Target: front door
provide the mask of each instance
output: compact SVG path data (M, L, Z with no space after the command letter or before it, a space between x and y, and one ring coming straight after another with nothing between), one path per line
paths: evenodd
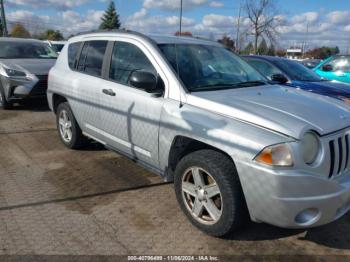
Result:
M115 149L125 152L135 159L140 160L158 168L158 140L160 119L164 98L162 97L155 97L148 93L140 89L135 88L129 85L129 78L132 72L136 70L143 70L157 75L157 71L150 60L151 54L144 52L140 43L136 42L127 42L120 41L113 43L113 49L111 56L110 67L107 73L108 80L104 80L104 84L100 88L101 118L101 128L100 132L105 136L104 140Z

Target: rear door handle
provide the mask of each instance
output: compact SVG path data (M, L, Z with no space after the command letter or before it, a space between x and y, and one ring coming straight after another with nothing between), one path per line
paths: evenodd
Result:
M116 93L111 89L103 89L102 92L107 95L112 96L116 96Z

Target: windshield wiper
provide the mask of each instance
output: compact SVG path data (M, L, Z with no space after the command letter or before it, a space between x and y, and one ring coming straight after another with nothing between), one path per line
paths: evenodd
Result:
M248 81L235 84L235 86L242 87L246 87L257 86L266 85L266 82L264 81L257 80L259 81Z

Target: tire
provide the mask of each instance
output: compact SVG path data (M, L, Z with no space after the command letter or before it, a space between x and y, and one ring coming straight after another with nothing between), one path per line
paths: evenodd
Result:
M87 145L88 140L82 133L82 131L79 126L67 101L63 103L59 104L56 115L56 120L58 132L61 140L65 146L71 149L79 149ZM63 119L66 122L62 122Z
M249 220L249 217L244 196L235 166L231 159L227 156L219 152L212 150L199 150L188 155L182 158L176 167L174 181L176 196L182 210L194 226L208 234L213 236L222 237L230 234ZM202 183L201 189L196 187ZM218 188L219 194L216 193Z
M3 109L8 110L6 109L11 109L13 104L12 103L11 101L7 101L4 90L3 89L1 85L0 88L0 109Z

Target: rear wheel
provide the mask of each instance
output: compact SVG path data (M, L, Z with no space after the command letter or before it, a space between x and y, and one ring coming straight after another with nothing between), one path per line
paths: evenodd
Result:
M0 108L3 109L11 109L12 107L12 103L11 101L7 101L5 94L5 93L2 87L0 85Z
M200 150L185 156L178 164L175 171L175 189L177 199L182 209L191 222L197 227L208 234L215 236L223 236L231 233L245 222L248 218L248 213L240 183L234 164L226 155L213 150Z
M81 148L87 144L87 138L83 135L81 130L78 124L68 103L69 102L64 102L59 105L57 109L56 118L57 126L61 140L68 148L73 149L77 149Z

